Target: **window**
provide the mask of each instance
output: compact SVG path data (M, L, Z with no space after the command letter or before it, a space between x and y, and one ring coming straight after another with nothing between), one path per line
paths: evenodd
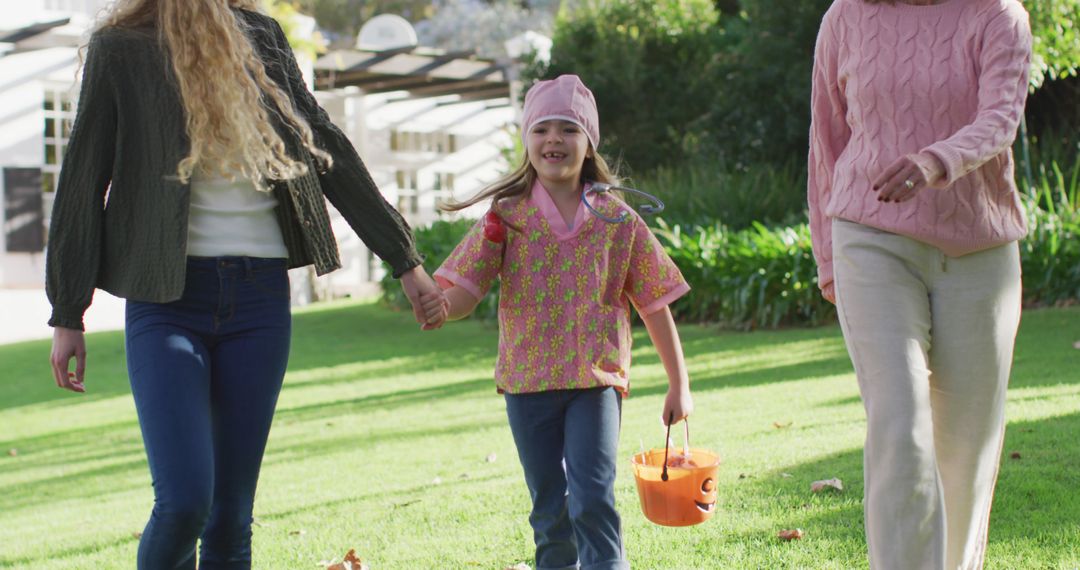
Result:
M396 180L398 188L398 197L396 208L399 212L409 214L417 214L419 211L419 202L417 176L416 170L398 170L396 173Z
M59 173L70 137L74 120L74 108L69 86L54 86L45 88L43 105L44 113L44 164L42 168L42 189L47 192L55 191Z
M401 152L412 152L446 154L456 152L456 136L443 131L434 131L428 132L392 130L390 134L390 145L392 151Z
M454 190L455 175L453 173L441 172L435 173L434 186L433 188L440 197L450 198L453 196Z

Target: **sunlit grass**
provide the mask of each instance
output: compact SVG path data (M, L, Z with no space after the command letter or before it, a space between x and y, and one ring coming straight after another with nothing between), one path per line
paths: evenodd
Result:
M255 568L313 568L354 548L375 569L500 568L532 559L527 496L500 398L491 381L497 331L475 322L452 323L440 332L420 333L407 317L367 303L338 303L296 313L292 358L264 462L256 506ZM735 334L688 326L682 328L698 408L690 422L692 442L723 454L718 514L706 524L678 530L653 526L641 516L630 468L621 469L617 490L630 559L635 569L866 568L861 508L863 413L849 361L837 328ZM48 376L46 341L0 347L0 567L132 569L137 540L152 503L150 482L127 382L120 333L88 335L90 358L86 397L58 391ZM1024 316L1008 406L1009 429L993 515L987 568L1073 569L1080 563L1080 374L1080 309L1031 311ZM636 330L632 394L625 402L620 454L626 463L640 445L658 446L664 438L658 418L666 384L661 366L643 330ZM818 496L809 492L810 481L832 477L844 480L844 493ZM808 533L801 542L781 543L775 532L796 526Z

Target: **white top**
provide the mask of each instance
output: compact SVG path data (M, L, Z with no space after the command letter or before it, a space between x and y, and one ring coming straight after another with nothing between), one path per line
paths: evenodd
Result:
M188 232L187 255L202 257L231 256L243 256L267 258L287 258L288 254L274 210L278 203L272 194L258 191L250 180L242 178L230 181L224 178L196 174L192 178Z

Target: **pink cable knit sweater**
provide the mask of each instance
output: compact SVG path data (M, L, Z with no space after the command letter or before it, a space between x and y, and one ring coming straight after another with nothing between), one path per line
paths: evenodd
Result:
M936 5L870 4L860 0L835 0L823 19L816 45L813 79L808 192L811 230L821 290L831 290L833 281L831 218L841 218L930 243L948 256L960 256L1019 239L1026 233L1025 220L1014 180L1011 148L1026 100L1031 43L1027 14L1018 0L947 0ZM925 171L932 187L899 204L878 202L871 188L874 179L900 157L908 155Z

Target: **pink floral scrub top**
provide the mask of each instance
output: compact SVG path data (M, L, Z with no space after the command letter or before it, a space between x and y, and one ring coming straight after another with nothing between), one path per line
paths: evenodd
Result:
M537 181L528 198L502 202L496 211L511 227L503 244L484 239L482 219L473 227L434 275L442 287L460 286L481 300L498 277L501 281L499 308L499 353L494 375L499 392L518 393L611 386L628 393L631 343L629 303L642 314L654 313L688 292L690 288L675 265L639 215L621 201L604 193L589 198L597 210L611 218L627 211L631 217L624 223L607 223L579 207L572 227L568 227L545 188Z

